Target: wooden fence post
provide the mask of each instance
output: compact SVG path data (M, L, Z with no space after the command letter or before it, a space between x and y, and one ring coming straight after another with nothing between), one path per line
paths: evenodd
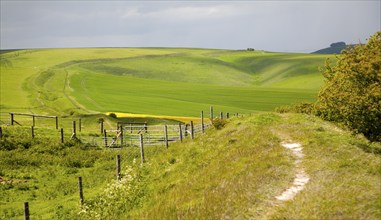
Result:
M220 118L222 121L223 117L223 112L220 112Z
M120 167L120 155L117 155L116 158L116 162L117 176L117 177L118 182L121 178L120 171L121 170Z
M78 177L79 192L80 200L80 204L83 205L84 201L83 194L82 179L82 177Z
M25 220L29 220L30 219L29 206L28 202L24 202L24 218Z
M34 126L31 126L31 135L33 139L35 136L34 130Z
M193 121L190 121L191 133L191 139L194 139L194 130Z
M61 143L64 143L64 131L62 127L60 131L61 135Z
M102 135L104 131L104 128L103 123L104 123L103 119L101 120L100 121L100 129Z
M182 127L180 122L179 125L179 139L181 143L182 141L183 138L182 137Z
M0 127L0 138L2 138L3 134L1 125Z
M168 148L168 134L167 125L164 126L165 136L165 144L167 150Z
M141 163L142 165L145 161L144 150L143 135L144 134L140 134L140 147L141 159Z
M14 114L13 113L9 113L10 115L10 121L11 125L14 125Z
M148 128L147 123L144 123L144 128L146 134L148 132Z
M104 136L104 140L105 148L107 148L107 133L105 128L103 132Z
M36 116L32 115L32 125L34 128L35 124L35 117Z
M205 112L201 111L201 123L202 133L204 133L204 113Z
M187 137L188 133L187 131L188 129L188 124L185 124L185 128L184 137Z
M78 125L79 132L81 132L81 126L82 128L81 122L81 118L79 118Z
M226 114L226 119L229 119L229 115L230 116L228 111Z
M73 129L72 127L73 132L71 138L76 138L76 121L73 121L72 123Z
M123 126L121 123L120 128L120 138L121 148L123 145Z
M55 116L56 128L57 130L58 128L58 118L59 117Z

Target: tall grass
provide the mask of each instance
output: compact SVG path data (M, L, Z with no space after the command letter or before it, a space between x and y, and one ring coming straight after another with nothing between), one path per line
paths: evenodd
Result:
M105 191L113 189L116 194L129 192L120 196L116 196L102 203L109 204L109 208L94 206L93 213L113 213L104 217L111 219L218 219L224 218L235 219L380 219L380 172L381 160L380 155L365 152L360 146L367 145L380 148L380 144L368 143L365 138L351 136L351 134L338 128L334 125L314 117L298 114L262 114L256 116L230 120L222 129L209 131L192 142L188 141L183 144L174 144L166 151L148 158L148 162L141 166L130 167L128 172L136 175L118 190L113 186L108 187ZM294 199L284 202L276 200L276 196L291 186L296 172L294 155L280 145L284 142L301 142L305 156L300 164L310 176L310 180L305 189L296 195ZM91 201L90 205L99 203L105 195ZM80 215L85 218L93 216L82 211Z
M78 176L82 176L83 180L85 199L89 199L103 189L107 183L115 178L115 160L116 154L122 154L122 167L129 163L138 155L138 151L134 149L127 149L119 151L111 150L109 151L75 141L66 140L64 144L59 143L58 139L54 139L41 136L36 136L33 140L24 128L16 127L3 127L3 136L0 140L0 175L1 179L0 188L0 219L21 219L23 215L23 202L28 200L31 213L31 219L66 219L74 213L76 213L79 206L78 185L77 181Z

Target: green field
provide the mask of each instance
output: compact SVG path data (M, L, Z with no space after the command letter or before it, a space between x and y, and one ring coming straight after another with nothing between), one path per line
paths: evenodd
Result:
M0 142L0 219L23 219L23 201L29 201L31 219L202 219L206 216L211 219L381 219L380 143L371 143L360 135L354 135L332 123L307 114L281 114L270 112L276 107L302 101L314 101L324 80L318 70L329 56L320 55L276 53L261 51L249 51L171 48L84 48L80 49L54 49L1 51L0 123L2 130ZM213 124L204 134L197 133L194 140L184 134L183 142L172 143L168 146L145 146L145 164L140 163L140 149L128 144L122 148L104 148L105 137L118 139L115 131L100 132L99 120L104 122L104 129L115 129L117 122L144 122L152 125L177 124L181 117L186 124L204 110L206 118L211 104L217 117L219 111L244 114L243 116L212 120ZM32 117L16 115L16 120L23 126L3 126L9 123L9 112L17 112L59 115L59 127L64 129L64 144L60 138L60 131L55 128L55 119L36 118L35 138L31 137ZM295 178L303 170L310 178L304 189L291 200L281 201L276 197L295 184ZM284 143L301 143L304 156L300 157L283 147ZM79 202L77 176L83 177L85 201L82 207ZM122 179L116 182L115 158L118 153L122 158ZM77 138L71 139L73 121L80 122L82 130L77 132ZM111 111L124 118L111 116Z
M8 112L28 112L61 115L73 115L94 113L117 112L158 115L181 116L198 116L201 110L208 110L211 104L217 111L247 113L272 110L278 106L303 101L314 101L323 79L317 68L323 65L327 56L319 55L274 53L262 51L250 51L172 48L84 48L82 49L56 49L22 50L1 53L1 57L11 62L12 66L1 65L1 95L0 99L1 115L1 123L6 123Z
M296 114L260 113L253 116L234 118L224 121L224 127L217 129L209 128L204 135L197 133L195 139L185 138L183 142L171 143L168 149L163 146L145 146L146 163L141 166L139 147L126 147L119 150L105 149L71 141L62 144L56 139L39 136L34 139L29 137L27 127L9 126L4 127L4 137L0 139L0 219L23 219L23 202L28 200L32 219L195 219L219 219L223 218L236 219L381 219L381 181L381 147L380 143L371 143L361 136L355 136L331 123L310 115ZM291 201L280 201L275 198L293 184L294 178L301 166L311 179L305 186ZM304 156L298 166L295 162L298 158L288 149L281 146L285 143L301 143ZM118 183L115 179L115 158L117 154L121 155L123 179ZM79 202L78 183L78 175L83 178L85 204L81 207Z

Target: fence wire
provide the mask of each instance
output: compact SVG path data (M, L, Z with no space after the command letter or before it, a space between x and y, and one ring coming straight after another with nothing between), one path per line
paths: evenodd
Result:
M92 123L90 127L88 121L79 119L73 120L75 118L59 118L60 128L57 127L55 120L42 118L34 118L29 116L17 115L17 118L14 118L14 125L4 124L7 117L9 122L9 114L1 114L4 121L0 126L6 130L9 128L20 135L24 138L37 138L48 139L52 143L66 143L74 140L78 140L82 143L87 144L91 147L95 147L107 150L119 150L127 161L141 159L141 146L144 146L144 152L147 158L151 158L155 155L166 150L169 144L183 140L194 138L202 133L212 125L210 124L195 124L157 125L149 125L146 123L130 123L118 122L116 129L103 129L101 133L99 128L94 127ZM72 128L67 129L72 124Z
M197 124L192 126L187 124L188 125L126 125L122 127L122 129L109 130L105 130L106 133L101 137L95 137L84 139L82 140L93 145L102 146L112 148L130 147L135 146L140 146L140 137L142 134L142 144L145 146L164 146L168 143L180 141L181 139L190 138L192 137L192 128L193 126L193 136L195 136L202 132L211 126L211 124Z

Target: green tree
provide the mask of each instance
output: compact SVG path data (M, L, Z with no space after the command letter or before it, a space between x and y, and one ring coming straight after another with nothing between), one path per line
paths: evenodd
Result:
M356 132L362 133L368 138L373 141L381 141L381 32L378 32L369 38L367 44L361 44L343 51L337 58L337 64L333 65L327 60L325 67L322 72L326 79L325 84L319 93L318 100L315 106L317 114L325 119L339 122L351 128Z

